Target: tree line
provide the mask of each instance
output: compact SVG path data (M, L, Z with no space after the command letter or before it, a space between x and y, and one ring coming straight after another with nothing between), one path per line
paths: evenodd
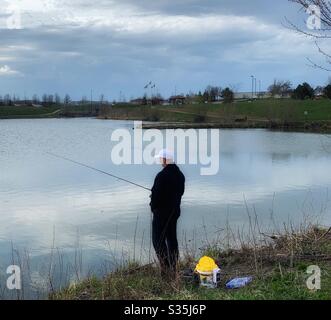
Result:
M269 86L268 91L273 97L277 96L284 97L291 97L294 99L302 99L300 100L308 99L312 99L316 97L322 97L326 98L331 99L331 81L325 86L318 86L314 88L307 82L303 82L303 83L294 88L293 87L290 81L275 80L273 84Z
M267 92L260 92L248 98L258 98L264 96L287 98L291 97L294 99L313 99L316 97L322 97L331 99L331 78L329 82L326 86L318 86L314 88L307 82L303 82L303 83L294 88L290 81L276 80L268 87ZM56 93L54 94L43 94L40 99L39 95L34 94L30 100L26 98L22 99L17 95L4 94L4 96L0 95L0 106L12 106L19 103L29 106L37 105L48 106L65 106L71 104L72 100L69 94L67 94L63 97ZM232 103L235 99L235 91L229 87L221 88L223 87L208 85L204 91L200 91L197 93L190 92L184 96L187 103L211 103L221 101L224 103ZM152 97L153 104L160 104L164 100L160 94ZM82 105L86 105L92 102L84 95L78 103ZM108 102L105 98L104 94L101 94L99 100L100 105L108 104ZM148 100L147 96L143 96L142 103L148 104Z
M62 98L59 94L55 93L57 94L43 94L40 99L39 95L34 94L30 99L26 97L25 96L22 100L18 95L9 95L11 94L0 95L0 105L5 106L12 106L18 103L23 103L28 106L37 105L49 106L56 105L64 105L68 104L72 101L70 96L71 95L67 94Z

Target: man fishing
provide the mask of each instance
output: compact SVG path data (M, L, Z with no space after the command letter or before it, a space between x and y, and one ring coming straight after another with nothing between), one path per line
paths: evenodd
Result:
M164 149L156 156L160 161L164 169L156 176L152 190L139 184L120 177L111 173L101 170L80 162L49 152L45 152L50 155L92 170L112 177L138 187L152 192L150 205L153 213L152 230L152 239L155 250L161 266L161 273L163 277L175 273L179 256L177 236L177 221L180 216L180 208L181 200L185 187L185 177L175 163L173 154L169 151Z
M153 215L152 228L152 240L155 251L160 263L162 276L166 276L176 272L177 263L179 255L177 236L177 221L180 216L181 210L180 211L181 199L184 193L185 185L185 177L178 167L174 162L174 155L168 150L165 149L160 151L156 158L159 159L163 167L163 170L157 174L152 189L151 200L150 204Z

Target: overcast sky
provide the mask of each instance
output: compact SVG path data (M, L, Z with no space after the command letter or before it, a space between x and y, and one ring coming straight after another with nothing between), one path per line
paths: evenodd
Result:
M296 85L300 82L308 81L313 85L325 84L329 76L327 72L309 67L306 57L318 62L323 61L312 41L284 27L285 16L301 24L308 16L286 0L167 0L24 0L0 0L0 94L16 93L21 96L46 93L69 93L75 100L89 94L92 88L95 99L102 93L110 100L119 100L121 90L126 99L143 95L145 85L150 81L155 83L160 93L166 97L171 94L202 90L208 85L231 86L238 91L250 91L251 85L250 75L255 75L261 82L264 90L275 78L289 80Z

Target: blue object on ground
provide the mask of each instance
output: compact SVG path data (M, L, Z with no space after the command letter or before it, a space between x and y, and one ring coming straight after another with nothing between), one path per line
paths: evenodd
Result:
M231 289L235 289L240 288L245 286L252 281L252 277L245 277L243 278L236 278L231 280L226 284L226 288Z

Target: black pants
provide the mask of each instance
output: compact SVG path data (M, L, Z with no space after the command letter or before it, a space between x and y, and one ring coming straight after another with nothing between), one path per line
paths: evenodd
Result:
M180 215L179 210L160 211L156 210L153 213L152 231L152 235L153 245L155 250L161 266L161 270L164 272L169 271L175 271L179 255L177 235L177 221Z

